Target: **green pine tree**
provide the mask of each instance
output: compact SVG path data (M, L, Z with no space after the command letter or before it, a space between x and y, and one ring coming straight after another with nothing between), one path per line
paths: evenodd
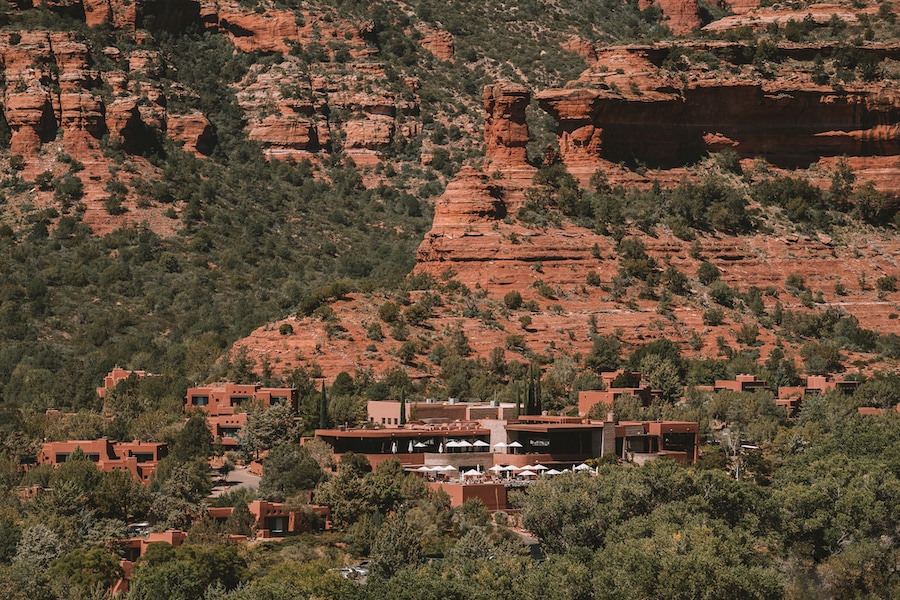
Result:
M324 379L322 383L320 404L319 427L321 429L326 429L328 424L328 402L325 389L325 384Z
M406 410L405 391L401 390L400 406L400 410L399 425L405 425L407 422L406 414Z

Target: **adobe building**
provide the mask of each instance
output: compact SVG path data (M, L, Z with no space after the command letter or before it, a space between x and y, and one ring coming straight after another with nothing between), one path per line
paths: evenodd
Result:
M845 380L842 378L834 379L830 379L824 376L808 376L807 383L805 389L805 393L824 393L833 390L838 390L846 394L852 394L860 385L861 381Z
M209 386L188 388L185 399L184 411L202 410L208 414L207 421L214 438L227 448L235 448L241 430L246 424L248 407L253 403L258 403L268 408L280 404L286 404L296 411L298 400L298 391L293 388L267 388L253 384L220 383Z
M607 412L613 410L613 404L615 400L622 396L629 395L633 396L641 400L642 406L646 407L650 405L655 395L649 387L643 386L631 388L608 388L605 390L596 390L580 391L578 397L578 413L583 416L588 414L593 407L598 404L603 407L603 411Z
M202 409L210 416L231 415L246 412L247 406L252 402L258 402L268 407L278 404L287 404L296 411L298 398L297 390L293 388L265 388L259 385L251 384L220 383L209 386L188 388L185 401L185 410Z
M766 381L756 379L755 375L743 374L737 376L732 380L716 380L714 386L714 391L721 391L725 390L739 392L753 392L759 390L768 389L768 385Z
M476 421L482 419L515 419L516 405L512 403L486 402L459 402L452 399L445 402L437 402L430 400L423 402L406 402L406 421L442 419L448 421ZM367 406L367 419L370 425L388 427L398 427L400 422L400 401L368 401Z
M255 520L256 537L265 539L289 536L311 531L309 520L303 518L298 507L289 507L283 503L279 503L262 500L255 500L247 505ZM234 507L210 507L208 511L209 516L223 523L234 511ZM327 506L311 505L306 505L321 518L325 529L331 528L330 511Z
M96 464L98 469L105 472L120 470L129 472L143 483L149 483L159 461L167 455L167 445L163 443L134 441L130 442L112 442L106 438L95 440L87 440L44 443L37 460L38 464L50 464L55 467L66 461L76 448L80 448L87 458Z
M350 452L365 455L373 466L394 457L410 469L419 466L451 466L460 472L470 469L486 470L495 464L521 466L538 463L560 469L569 468L586 460L611 454L639 462L665 457L690 465L697 460L699 445L699 427L697 423L661 421L616 422L611 414L604 422L572 417L534 415L511 419L481 419L477 421L429 422L415 422L399 427L316 430L315 435L332 446L337 456Z
M447 482L429 482L429 487L433 490L442 490L450 496L451 508L460 506L470 499L478 499L483 503L486 509L492 512L508 510L506 485L499 483L469 483Z
M684 464L693 464L697 460L699 452L699 427L697 422L652 421L641 421L639 422L621 422L616 424L615 442L617 456L629 459L639 464L663 456Z
M436 455L449 460L456 460L467 466L490 466L493 431L489 426L474 421L449 421L445 419L411 422L402 427L346 428L316 430L314 435L333 447L336 455L352 452L358 454L364 454L373 466L392 458L397 458L405 465L423 465L426 455Z
M862 382L842 379L830 379L824 376L809 376L805 386L779 386L776 404L785 408L789 418L793 418L798 414L806 394L822 394L834 390L847 394L853 394Z
M126 380L129 376L134 375L139 378L143 378L149 376L153 377L157 376L142 370L127 370L116 366L105 376L103 385L95 389L100 399L105 399L106 394L122 381Z

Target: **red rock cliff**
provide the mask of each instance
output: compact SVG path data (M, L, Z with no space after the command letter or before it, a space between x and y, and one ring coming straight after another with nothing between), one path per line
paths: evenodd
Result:
M893 161L900 153L900 98L897 86L886 82L848 84L841 88L817 85L805 71L779 72L779 65L772 65L773 75L766 79L745 64L732 64L732 70L705 71L690 64L684 74L658 68L669 47L632 47L607 49L595 68L582 75L578 86L543 91L537 94L538 104L558 121L557 133L562 155L569 167L586 170L590 167L621 163L666 169L692 164L708 153L731 147L743 157L763 157L773 164L788 168L804 167L829 157L848 156L878 162ZM697 48L728 58L740 54L740 45L717 43ZM799 58L827 51L820 47L789 49ZM876 50L887 57L899 49L884 48Z

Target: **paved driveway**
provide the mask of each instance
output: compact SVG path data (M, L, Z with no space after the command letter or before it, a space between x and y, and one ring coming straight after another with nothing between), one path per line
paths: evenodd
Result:
M216 497L236 489L245 488L259 488L260 477L251 473L246 467L237 467L228 474L224 482L218 482L211 493L211 497Z

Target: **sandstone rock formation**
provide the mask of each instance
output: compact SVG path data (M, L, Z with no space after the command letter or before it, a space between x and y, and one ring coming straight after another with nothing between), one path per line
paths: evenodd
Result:
M645 10L654 4L658 5L660 9L666 18L665 22L675 35L679 36L688 34L695 28L702 24L699 6L697 0L640 0L639 3L640 10Z
M212 149L214 141L211 124L205 116L197 110L186 114L167 114L166 130L168 137L177 142L181 142L184 150L199 156L208 155Z
M455 46L452 34L446 31L441 30L429 33L420 40L420 44L427 50L440 60L448 61L453 59L455 52Z
M379 161L378 152L389 146L397 137L413 139L421 133L421 124L416 118L419 111L418 102L401 98L383 87L384 66L376 63L346 63L339 68L323 67L310 72L300 59L290 55L272 66L254 66L243 80L235 85L238 101L248 116L248 131L250 139L261 142L267 157L281 159L292 158L296 159L311 158L322 152L330 152L334 130L340 131L341 148L359 166L371 166ZM348 89L347 81L353 81L355 85Z
M528 141L528 132L525 110L530 101L531 95L529 90L521 85L504 82L486 86L483 93L483 99L485 111L485 128L484 133L486 157L497 166L525 164L526 160L526 148Z
M808 73L792 72L774 76L765 78L742 61L743 43L712 42L686 45L688 49L713 54L732 69L711 70L704 64L680 66L680 73L660 68L669 53L670 45L611 47L601 54L595 67L585 72L575 85L542 91L537 96L539 105L557 120L560 151L566 164L584 178L596 169L618 164L640 165L660 169L676 169L692 163L709 153L731 148L743 157L763 157L774 165L787 168L803 167L839 156L847 156L854 166L877 169L894 168L895 157L900 155L900 96L896 87L886 83L849 83L840 88L814 83ZM781 49L785 56L809 61L823 47L794 45ZM885 58L900 53L900 47L878 46L869 50ZM885 191L900 192L900 185L880 186Z

